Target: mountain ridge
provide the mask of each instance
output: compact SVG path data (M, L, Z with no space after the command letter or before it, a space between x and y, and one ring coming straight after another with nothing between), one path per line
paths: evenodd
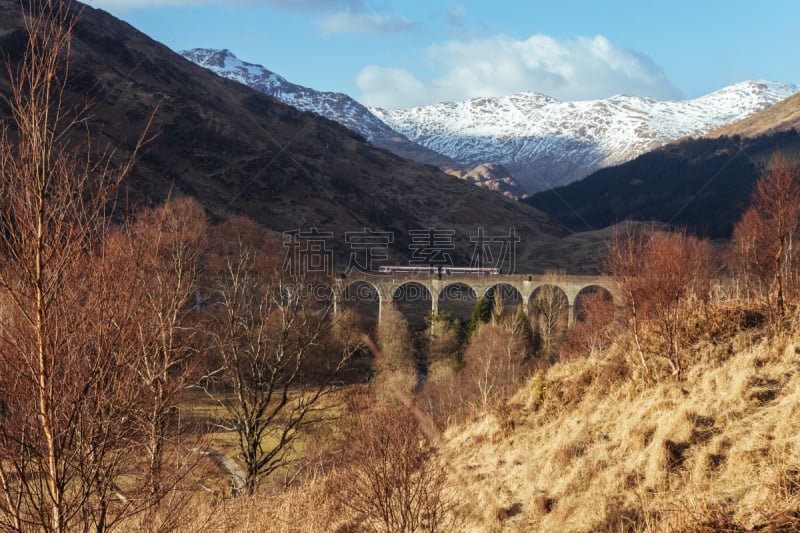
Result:
M496 163L486 163L470 168L443 168L444 172L479 186L493 191L516 200L524 198L528 195L525 192L510 175L507 169L500 164Z
M522 201L544 210L573 230L584 230L628 220L654 220L685 227L698 234L725 239L729 237L745 206L749 204L754 185L774 154L779 152L792 159L800 159L800 94L796 94L767 109L700 138L675 141L618 166L601 169L584 179L553 190L540 192Z
M406 158L420 163L441 166L457 166L456 162L436 152L411 141L385 124L364 106L344 93L319 91L290 82L278 74L260 65L243 61L228 49L219 50L203 48L195 48L178 52L183 57L221 76L238 82L275 98L299 110L312 112L339 123L363 136L368 142Z
M729 239L735 224L750 201L755 182L774 153L780 151L792 159L800 155L800 137L795 130L791 130L753 137L723 136L712 138L686 139L668 144L620 165L601 169L581 180L550 190L540 192L523 201L552 215L560 222L575 231L579 231L618 223L624 220L649 221L653 220L685 228L696 234L717 239Z
M218 74L270 95L300 110L313 112L339 123L362 135L365 139L402 157L437 166L451 174L514 199L581 179L598 169L622 164L644 153L678 139L700 135L768 108L799 89L796 85L781 82L749 81L731 85L695 99L680 101L661 101L645 97L618 95L602 100L564 102L540 93L524 92L506 96L475 98L460 102L447 102L402 110L367 108L343 93L323 92L295 84L262 66L240 60L229 50L197 48L180 52L184 57Z
M454 159L465 166L491 161L503 164L526 191L532 193L576 181L598 169L620 164L657 147L683 137L700 135L769 107L800 90L797 85L782 82L748 81L732 85L696 99L674 102L658 101L651 98L619 95L607 99L576 102L563 102L542 94L529 92L500 97L476 98L460 102L449 102L400 110L370 109L376 116L411 140Z

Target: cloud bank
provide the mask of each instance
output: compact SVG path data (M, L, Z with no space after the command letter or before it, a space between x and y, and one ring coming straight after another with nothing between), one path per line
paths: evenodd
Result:
M430 79L424 79L407 70L373 65L363 68L356 77L357 84L362 93L360 99L365 105L389 108L401 108L447 101L456 101L483 96L500 96L526 91L539 92L564 101L606 98L615 94L628 94L666 100L678 99L682 94L670 81L660 67L643 54L617 47L601 35L560 41L546 35L536 34L524 40L516 40L504 35L472 40L453 40L427 47L424 58L431 71L440 73Z

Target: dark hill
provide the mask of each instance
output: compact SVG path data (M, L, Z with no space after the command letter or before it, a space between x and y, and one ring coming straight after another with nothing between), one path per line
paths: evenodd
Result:
M170 194L196 196L215 218L241 213L278 232L315 227L335 235L330 244L339 259L349 256L343 233L367 227L394 232L393 260L408 261L409 230L433 227L455 230L453 255L456 263L468 262L472 249L469 239L481 225L488 235L504 235L512 225L522 238L517 256L517 269L539 271L545 268L566 267L574 271L592 271L597 265L572 263L569 254L552 252L568 231L540 211L473 186L430 167L410 162L374 147L344 127L310 113L302 113L269 97L200 68L127 24L100 10L84 7L73 41L67 100L77 102L89 97L95 101L91 129L123 152L130 149L152 110L159 106L151 131L155 136L128 181L126 205L158 204ZM19 59L25 43L18 0L0 0L0 48L12 62ZM4 69L0 69L0 92L9 93ZM582 241L580 253L585 256L586 244Z
M601 170L578 182L534 195L525 202L548 213L573 230L580 231L608 226L624 220L655 220L689 228L693 232L715 238L727 238L750 197L753 186L766 160L778 149L792 155L800 153L800 140L795 129L752 138L720 137L713 139L690 139L670 144L641 156L623 165Z

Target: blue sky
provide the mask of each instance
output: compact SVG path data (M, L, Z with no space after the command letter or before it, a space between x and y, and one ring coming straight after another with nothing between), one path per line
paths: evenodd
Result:
M228 48L243 60L263 65L295 83L321 90L345 92L368 105L395 108L526 91L540 92L562 100L598 99L622 93L665 99L695 98L736 82L755 78L800 83L800 3L796 0L696 0L654 1L496 0L491 1L379 0L93 0L89 4L110 12L175 50L197 47Z

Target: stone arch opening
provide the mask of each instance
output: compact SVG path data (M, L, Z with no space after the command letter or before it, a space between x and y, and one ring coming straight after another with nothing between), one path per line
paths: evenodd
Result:
M590 285L581 289L575 297L574 308L574 316L576 322L584 322L589 318L589 314L598 312L605 313L613 304L613 296L609 290L599 285Z
M430 313L432 308L432 296L430 291L424 284L417 282L410 281L402 284L393 291L392 297L392 301L397 308L403 315L411 328L418 330L425 329L427 326L425 319Z
M357 326L364 331L370 331L377 325L380 312L380 295L378 289L373 285L366 281L357 281L347 285L343 292L341 302L342 308L352 313L352 316Z
M477 300L477 294L475 290L465 283L458 282L446 285L441 291L438 298L438 309L439 313L452 313L454 316L463 321L468 321L471 315Z
M534 339L535 348L546 355L552 355L565 335L570 323L570 304L569 299L565 291L556 285L550 284L545 284L538 287L531 293L528 303L529 317Z
M498 283L487 289L484 295L484 299L493 311L494 315L500 305L501 306L503 315L508 315L513 316L523 305L523 298L519 290L512 285L505 283Z
M532 318L538 314L546 314L561 317L563 314L563 319L567 321L570 303L566 292L558 286L553 284L544 284L535 288L531 294L528 301L528 308L529 314Z

